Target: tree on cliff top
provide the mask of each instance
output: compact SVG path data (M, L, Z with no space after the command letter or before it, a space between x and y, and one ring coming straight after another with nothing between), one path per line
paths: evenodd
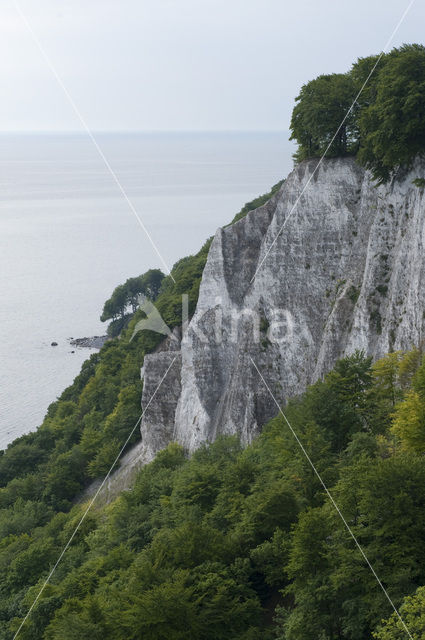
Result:
M425 153L425 46L414 44L396 48L379 59L375 56L359 59L346 74L322 75L304 85L296 99L291 121L291 138L299 143L294 159L300 161L306 158L325 155L329 157L356 153L358 161L371 170L377 182L386 182L398 167L410 168L415 157Z
M371 169L375 178L382 182L389 179L394 168L401 166L409 168L417 155L425 153L425 47L420 45L406 45L388 54L385 64L379 71L375 100L365 109L360 112L359 122L360 134L360 146L358 158L366 167Z
M345 121L341 124L353 101L356 91L353 79L347 74L332 74L330 75L322 75L304 85L296 99L297 104L294 108L291 121L291 139L296 139L299 145L295 158L299 161L308 157L321 156L326 150L327 156L341 156L356 150L355 119L355 109L352 109Z

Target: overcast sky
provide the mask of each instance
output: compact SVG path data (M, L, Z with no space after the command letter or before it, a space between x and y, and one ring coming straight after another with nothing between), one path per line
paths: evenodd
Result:
M219 0L19 0L20 5L88 124L94 130L287 130L294 99L303 83L321 73L344 72L355 59L381 50L407 5L409 0ZM81 126L16 10L13 0L0 0L0 131L46 130L81 130ZM406 42L424 42L425 2L417 0L394 38L394 46Z

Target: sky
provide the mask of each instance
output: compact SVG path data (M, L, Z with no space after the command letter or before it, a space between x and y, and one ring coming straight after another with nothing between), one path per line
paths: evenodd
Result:
M16 0L91 131L287 130L295 98L302 84L322 73L345 72L358 57L380 52L410 1L408 0L195 0ZM82 126L17 10L15 0L0 0L0 131L82 131ZM424 42L425 2L416 0L392 42L392 47L407 42Z

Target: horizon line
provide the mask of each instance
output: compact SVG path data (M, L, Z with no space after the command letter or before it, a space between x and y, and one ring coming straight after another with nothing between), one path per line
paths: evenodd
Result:
M92 133L97 135L112 134L126 134L130 135L135 134L223 134L271 133L289 133L289 129L145 129L94 129ZM0 130L0 135L80 135L85 136L86 132L76 129L39 130L25 129Z

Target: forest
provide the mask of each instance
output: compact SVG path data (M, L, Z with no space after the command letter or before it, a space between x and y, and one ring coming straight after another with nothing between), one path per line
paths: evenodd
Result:
M320 476L415 639L425 635L425 461L425 358L418 348L405 353L395 352L374 363L360 351L338 362L332 372L285 406L285 414L310 456L315 470L306 458L282 416L274 418L250 447L242 448L236 437L223 438L201 448L189 459L179 445L171 444L140 472L133 487L106 506L92 508L20 633L22 640L133 639L206 639L354 640L372 637L381 640L405 638L407 634L319 480ZM71 489L66 497L54 495L53 470L62 473L57 462L39 462L38 474L23 472L20 478L10 479L1 491L0 532L0 638L11 639L86 507L71 501ZM59 416L51 416L41 431L54 431L59 450L65 437L73 457L86 455L84 449L74 450L68 398L59 402ZM83 396L77 412L82 416L87 405Z

